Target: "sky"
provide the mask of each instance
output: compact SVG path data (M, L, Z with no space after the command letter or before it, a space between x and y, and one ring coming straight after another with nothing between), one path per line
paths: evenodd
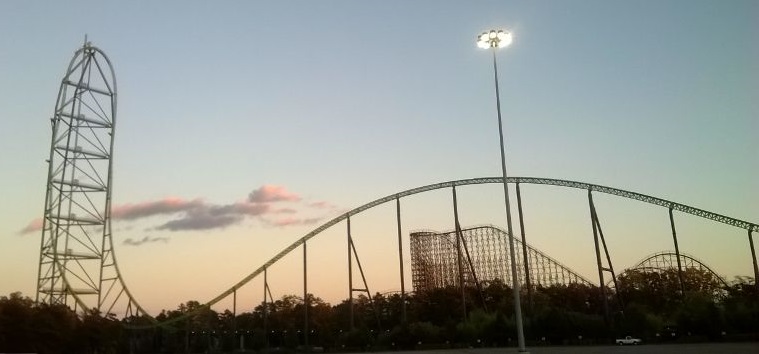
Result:
M86 37L112 60L118 83L118 118L115 130L113 193L114 240L121 273L136 299L153 315L192 299L205 302L222 292L300 237L339 214L383 196L435 182L501 175L491 53L476 48L476 35L492 28L512 31L514 44L496 53L509 175L569 179L639 192L756 223L759 219L759 26L757 1L586 1L560 1L161 1L108 2L0 1L0 163L0 296L17 291L34 298L41 233L33 222L43 216L51 118L64 69ZM525 185L522 189L528 243L591 279L596 279L593 243L585 191ZM595 199L615 269L624 269L655 252L673 249L667 209L600 194ZM753 273L746 231L675 212L680 250L699 258L728 279ZM352 233L372 293L399 290L395 205L383 205L352 218ZM309 291L333 303L348 296L345 224L339 224L308 242ZM454 227L449 189L402 199L406 288L411 288L408 233L416 229L448 230ZM501 185L460 187L459 208L461 225L506 225ZM301 251L272 266L268 282L275 296L302 293ZM261 302L262 281L254 280L237 298L243 310ZM236 210L226 219L202 218L214 210Z

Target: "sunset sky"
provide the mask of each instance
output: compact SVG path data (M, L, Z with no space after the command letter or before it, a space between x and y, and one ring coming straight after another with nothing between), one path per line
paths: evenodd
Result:
M113 195L114 240L123 277L139 302L154 315L188 300L207 302L311 230L343 212L386 195L435 182L501 175L491 54L476 47L477 34L493 28L513 31L514 43L497 53L509 175L575 180L639 192L757 223L759 212L759 2L753 0L713 1L587 1L138 1L126 3L91 1L0 1L0 162L0 296L19 291L34 298L41 235L35 220L42 218L52 117L62 74L85 36L112 59L118 83L118 119L115 132ZM597 280L586 192L553 187L523 186L528 242L591 279ZM601 194L595 199L615 268L624 269L652 253L673 248L666 209ZM745 230L675 213L681 250L697 257L730 280L737 275L754 275ZM373 293L399 290L394 203L371 210L352 219L353 235ZM348 296L345 224L336 225L309 243L309 291L333 303ZM453 226L450 189L402 199L407 289L411 288L407 233L417 229L450 230ZM459 191L461 225L505 224L502 190L498 185L462 187ZM269 280L275 297L302 291L300 250L271 269ZM240 296L240 307L247 310L261 301L261 282L255 279Z

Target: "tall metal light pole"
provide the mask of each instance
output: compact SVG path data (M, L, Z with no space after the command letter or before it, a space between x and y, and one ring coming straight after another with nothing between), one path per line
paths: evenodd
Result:
M505 159L505 154L500 100L496 54L497 49L506 47L512 43L512 34L501 30L490 30L479 35L477 43L479 48L488 49L492 50L497 111L498 123L498 130L500 142L500 151L503 183L507 222L507 231L509 238L510 263L514 303L519 352L526 352L522 316L520 296L520 283L517 272L513 230L511 217L509 191L507 181L507 173Z

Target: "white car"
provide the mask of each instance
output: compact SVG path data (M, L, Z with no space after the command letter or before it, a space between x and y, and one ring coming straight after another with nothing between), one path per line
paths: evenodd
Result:
M625 338L620 339L616 339L616 344L621 345L636 345L641 344L642 340L637 338L634 338L630 336L626 336Z

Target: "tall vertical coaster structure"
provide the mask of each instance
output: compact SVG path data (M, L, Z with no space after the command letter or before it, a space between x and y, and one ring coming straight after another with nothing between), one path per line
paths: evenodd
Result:
M111 225L111 207L113 147L117 96L115 75L110 61L103 51L85 41L84 46L76 51L62 79L53 117L45 202L40 251L36 299L38 303L61 304L109 313L120 313L125 316L145 313L133 299L120 275L114 252Z

